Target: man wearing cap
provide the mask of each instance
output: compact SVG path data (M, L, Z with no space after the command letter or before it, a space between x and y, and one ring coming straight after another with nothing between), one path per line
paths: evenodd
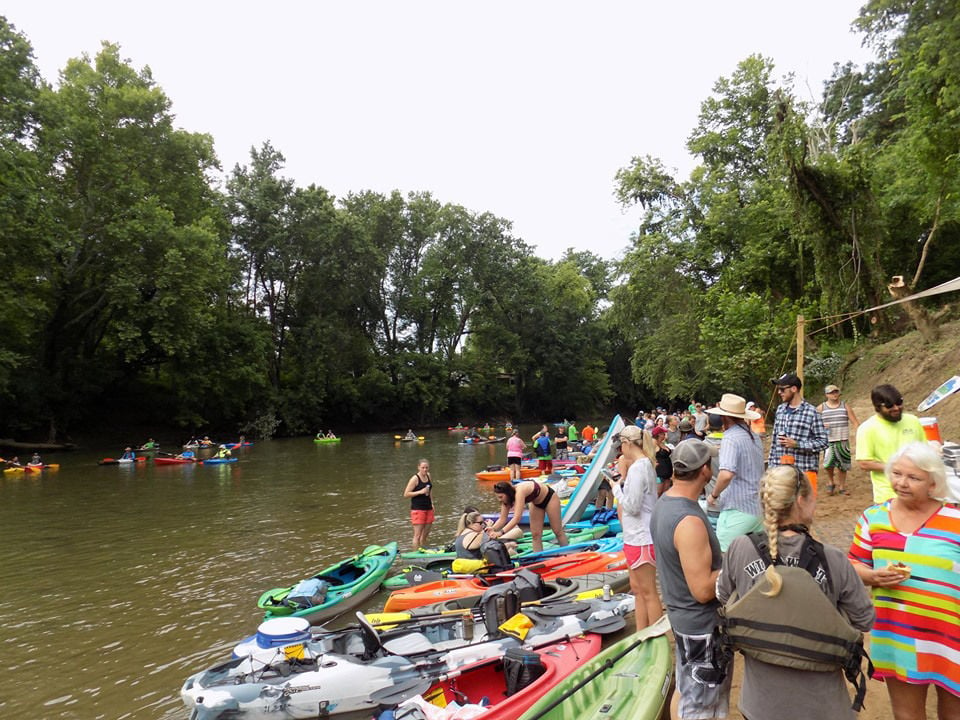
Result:
M711 477L710 462L714 449L696 438L679 443L673 455L673 483L656 504L651 518L651 531L661 592L676 642L675 671L676 689L671 717L688 718L725 718L728 714L732 672L723 672L720 649L715 643L713 633L718 624L720 604L715 597L716 582L722 562L722 554L718 540L698 500Z
M719 471L714 488L708 497L708 509L718 509L717 535L724 552L735 537L763 529L759 490L759 482L764 470L762 441L750 428L748 423L757 418L760 414L746 408L746 401L743 397L730 393L725 393L716 407L709 409L707 413L721 416L723 428L723 438L720 444L719 461Z
M840 399L840 390L838 386L831 384L824 388L825 402L816 407L828 432L828 447L824 455L823 466L828 476L828 494L849 494L845 487L846 475L851 466L850 432L858 430L859 422L852 408ZM834 481L835 471L837 475L837 482Z
M856 459L860 468L869 471L873 488L873 500L876 505L896 496L885 473L886 462L901 447L909 443L925 441L925 434L919 420L915 415L903 412L903 396L893 385L883 384L873 388L870 398L877 413L862 423L856 433Z
M775 415L772 440L768 457L768 466L785 465L784 456L793 457L793 464L806 473L816 491L820 452L828 447L828 434L822 418L813 405L803 399L801 392L802 383L798 376L791 372L771 381L776 387L781 400Z

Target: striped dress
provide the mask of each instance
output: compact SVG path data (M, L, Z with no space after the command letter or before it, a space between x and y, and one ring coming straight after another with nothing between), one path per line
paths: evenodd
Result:
M877 616L871 635L870 653L878 678L892 677L909 683L922 684L933 683L960 697L960 508L946 504L913 534L900 533L893 526L890 516L890 501L867 508L859 519L848 557L871 568L901 562L911 567L911 575L898 586L871 588Z

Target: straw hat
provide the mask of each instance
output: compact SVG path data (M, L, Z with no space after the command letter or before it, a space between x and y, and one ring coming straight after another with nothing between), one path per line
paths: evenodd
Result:
M742 397L731 393L724 393L716 407L707 410L707 414L713 414L739 418L747 420L755 420L761 417L760 413L753 410L748 409L746 400Z

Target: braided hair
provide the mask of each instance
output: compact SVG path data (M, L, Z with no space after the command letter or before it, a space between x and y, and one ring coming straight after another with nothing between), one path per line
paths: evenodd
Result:
M782 579L775 569L779 552L778 548L780 527L791 512L799 497L808 497L812 492L811 482L802 471L794 465L780 465L769 468L760 479L760 496L763 514L763 524L767 537L771 564L767 568L765 575L772 588L764 595L775 596L779 593L782 583Z

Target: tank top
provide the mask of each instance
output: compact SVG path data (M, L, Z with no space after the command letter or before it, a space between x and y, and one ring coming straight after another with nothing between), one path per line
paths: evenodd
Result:
M429 510L433 509L432 500L432 495L417 495L411 498L411 510ZM426 483L417 473L417 484L414 490L416 492L428 487L432 488L432 482L428 472Z
M828 440L831 442L850 440L849 432L850 428L849 419L844 401L840 401L840 405L836 408L830 408L825 402L822 406L822 420L828 432Z

